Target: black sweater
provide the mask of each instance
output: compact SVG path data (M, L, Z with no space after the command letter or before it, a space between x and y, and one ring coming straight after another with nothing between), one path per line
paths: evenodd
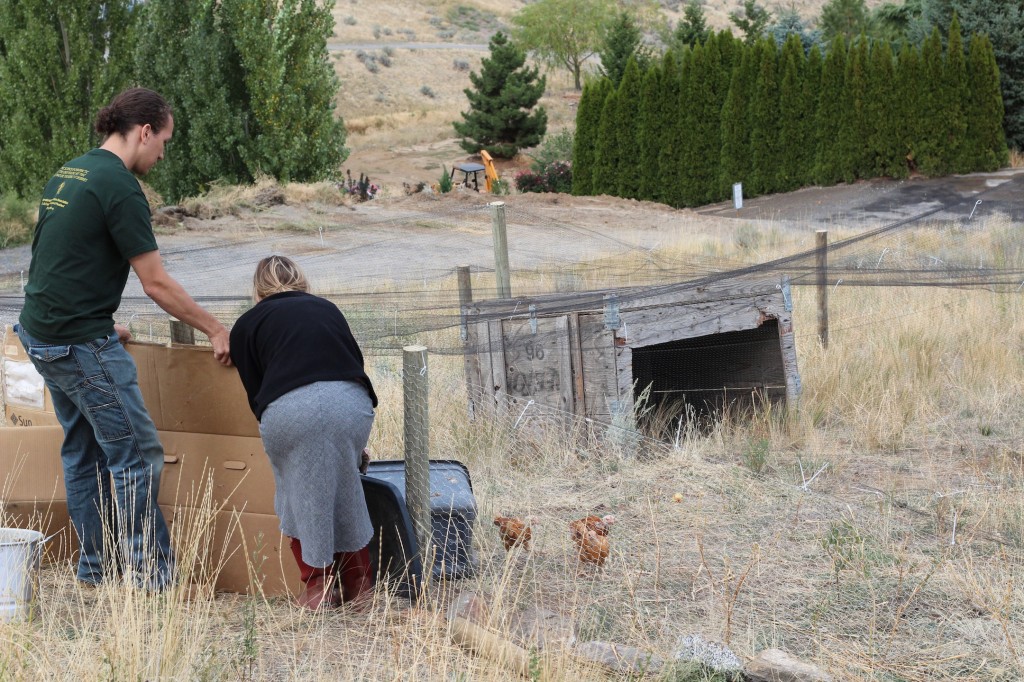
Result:
M371 383L364 370L362 354L343 315L335 305L327 300L304 292L290 291L275 294L263 299L238 319L230 333L230 353L247 393L251 409L259 420L267 406L281 396L297 388L320 381L358 381L366 386L374 407L378 402Z

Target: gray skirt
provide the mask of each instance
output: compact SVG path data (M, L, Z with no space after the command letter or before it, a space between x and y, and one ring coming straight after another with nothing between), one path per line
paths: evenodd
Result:
M332 381L313 383L294 390L273 401L263 412L260 424L260 433L275 476L275 508L283 535L300 539L303 562L315 568L332 564L335 553L356 551L366 546L372 538L373 532L358 470L362 450L366 446L374 418L372 403L366 388L358 382Z

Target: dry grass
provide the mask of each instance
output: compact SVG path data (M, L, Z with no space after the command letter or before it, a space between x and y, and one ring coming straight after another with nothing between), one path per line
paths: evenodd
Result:
M514 639L518 615L532 605L555 611L574 622L581 638L623 642L669 656L679 636L694 633L725 641L743 656L773 645L820 664L841 679L1017 679L1024 671L1020 663L1024 516L1022 438L1024 305L1018 296L976 291L837 287L831 294L831 342L827 351L816 342L814 292L810 287L793 290L803 400L788 418L767 412L746 423L723 422L706 435L683 432L676 443L606 437L605 425L580 423L568 432L546 429L533 413L467 421L461 357L430 357L432 455L467 462L481 513L475 536L482 569L474 579L439 585L418 608L381 594L369 616L340 612L311 617L281 600L224 595L188 602L182 596L148 597L120 585L90 591L74 586L68 566L45 569L40 616L34 623L0 626L0 679L450 679L509 680L508 670L451 643L444 618L445 605L461 590L475 590L490 603L490 628ZM376 355L367 362L382 401L370 449L387 457L402 452L400 360ZM595 510L616 515L611 558L602 572L577 568L566 525L569 520ZM741 262L751 257L749 229L681 240L651 263L678 262L709 253ZM538 516L532 553L506 555L487 519L498 513ZM607 680L557 646L535 660L553 679ZM755 257L771 257L806 244L806 234L763 229ZM456 331L440 331L409 339L433 347L457 346ZM554 274L521 275L515 286L541 288ZM190 539L178 539L179 554L203 543L202 518ZM926 230L907 239L927 240Z

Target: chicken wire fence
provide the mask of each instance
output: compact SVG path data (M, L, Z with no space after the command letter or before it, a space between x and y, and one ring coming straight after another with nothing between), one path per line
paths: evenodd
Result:
M939 568L903 545L906 554L871 546L873 530L937 546L956 545L958 512L969 475L942 467L934 473L950 497L929 499L930 526L882 513L902 503L866 483L861 493L819 492L813 482L837 453L811 452L791 463L796 484L768 486L768 496L753 500L726 494L727 487L747 485L734 467L711 458L681 474L673 458L644 460L630 476L608 463L604 474L621 477L615 496L641 507L613 530L615 579L584 578L557 553L538 552L529 562L548 579L520 584L525 599L580 614L581 637L646 643L664 653L695 621L712 622L716 638L734 639L747 652L773 644L819 654L843 671L868 671L872 657L888 656L890 670L906 679L954 678L980 670L983 678L997 666L1018 671L1015 644L1024 632L1009 609L1023 600L1008 577L1024 567L1020 543L1008 536L974 527L968 541L982 543L991 567L971 586L971 556L952 555L953 570L939 582ZM229 325L251 305L251 276L257 260L273 252L291 257L306 271L316 293L335 301L347 317L374 374L377 359L400 355L405 347L423 342L431 355L482 356L498 349L467 334L454 268L469 264L474 301L496 298L489 206L423 202L382 219L372 210L347 214L346 219L284 231L267 227L227 234L171 234L158 237L167 269L197 301ZM592 310L614 295L622 304L654 295L704 290L719 282L750 281L754 287L775 287L784 275L793 288L816 285L820 251L814 248L813 225L782 225L792 252L759 257L762 251L708 248L672 249L652 230L602 230L553 219L541 209L511 202L505 207L514 301L533 306L538 316ZM918 211L880 225L828 225L841 235L827 247L827 287L932 287L988 290L999 296L1019 295L1024 286L1024 240L1020 231L1022 179L1010 178L966 196L956 194L929 196ZM639 432L632 422L577 420L554 407L534 406L539 414L564 416L581 461L601 463L610 449L635 457L650 446L678 452L680 434ZM753 332L735 337L654 349L633 359L657 396L671 396L676 367L695 361L706 369L742 358L745 346L762 342ZM485 490L501 489L502 512L553 511L545 497L577 500L560 511L564 517L602 505L566 467L552 489L528 489L511 480L487 483ZM169 322L131 276L116 318L142 340L169 341ZM21 308L29 253L23 248L0 258L0 323L13 324ZM977 632L963 633L928 611L930 604L943 604L956 581L979 598ZM794 574L784 555L808 551L810 535L835 567L835 591L808 587L814 576ZM516 410L505 416L496 438L526 451L538 436L520 429L528 412ZM830 329L832 338L860 325L881 324L907 310L879 310L875 319L848 319ZM862 641L864 604L870 605L879 642ZM485 555L482 574L507 572L501 553ZM805 511L814 521L814 532L805 530L795 495L810 495ZM797 329L797 344L816 343L816 330ZM859 588L894 595L890 602L852 593ZM840 586L850 572L868 576L848 591ZM753 439L742 455L756 461L763 444ZM545 533L566 535L560 524L536 534L542 547ZM924 627L931 639L925 644L907 632ZM1000 488L1008 499L1021 492L1018 477L1014 486ZM791 516L794 525L783 531L777 520ZM707 496L699 515L689 502ZM738 536L749 539L745 546L729 548ZM959 651L965 640L974 648L968 656ZM671 525L685 506L683 526ZM666 227L680 215L666 212ZM829 647L843 640L841 656ZM413 417L427 421L426 406ZM820 603L800 603L811 593Z

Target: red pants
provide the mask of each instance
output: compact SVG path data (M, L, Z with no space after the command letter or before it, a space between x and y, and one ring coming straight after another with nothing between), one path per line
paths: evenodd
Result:
M368 546L354 552L343 552L334 554L334 563L328 566L320 567L314 567L307 564L302 560L301 545L299 539L292 538L290 544L294 556L300 571L301 578L304 583L308 583L311 579L323 576L329 578L337 577L342 593L343 601L351 601L373 587L374 579Z

